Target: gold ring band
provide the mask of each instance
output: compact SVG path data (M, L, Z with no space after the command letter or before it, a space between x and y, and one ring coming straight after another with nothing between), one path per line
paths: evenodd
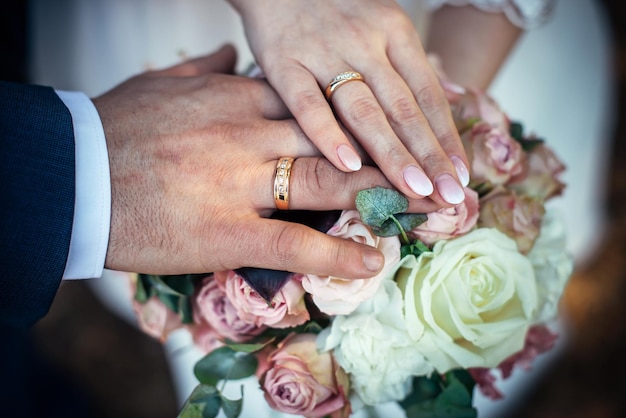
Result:
M361 74L355 71L347 71L340 74L333 78L326 88L325 93L326 98L330 101L333 93L340 86L345 83L352 81L365 81Z
M289 187L292 165L295 159L292 157L282 157L277 161L274 183L274 197L276 208L279 210L289 210Z

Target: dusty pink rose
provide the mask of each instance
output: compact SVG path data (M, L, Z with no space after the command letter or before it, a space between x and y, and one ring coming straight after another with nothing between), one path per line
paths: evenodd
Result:
M211 326L203 322L198 324L194 324L187 326L188 331L189 331L195 346L203 353L207 354L224 345L222 338Z
M241 319L238 315L237 310L213 276L209 276L203 280L202 284L195 296L193 305L195 322L207 322L219 336L235 342L244 342L261 333L266 328L252 324Z
M351 240L378 248L385 255L385 265L379 274L371 278L350 280L332 276L303 275L302 285L306 291L312 295L314 303L323 312L330 315L347 315L356 309L360 303L372 297L378 289L382 280L400 259L400 242L398 237L381 238L375 235L368 226L363 223L360 219L358 211L350 210L342 213L339 219L327 233L333 236Z
M469 232L476 224L479 214L478 193L468 187L465 188L465 199L461 204L448 208L442 208L436 211L427 214L428 220L411 231L411 235L426 244L431 245L440 240L446 240Z
M269 368L261 378L261 385L268 403L273 409L290 414L303 415L307 417L322 417L344 408L349 409L349 404L346 397L347 389L343 383L346 379L342 371L335 362L330 352L318 352L316 345L316 334L290 334L269 357Z
M245 280L231 269L230 271L215 273L215 278L221 283L230 301L235 308L239 317L244 321L259 327L264 326L276 328L284 328L296 326L305 323L310 317L304 299L305 292L298 278L294 276L289 280L274 297L270 305L247 284Z
M501 392L496 385L496 378L491 369L485 368L469 368L468 371L476 383L479 389L483 395L490 399L494 400L498 400L503 398L505 396Z
M526 194L534 197L542 201L544 201L554 196L560 195L565 187L564 183L560 181L559 177L565 171L565 167L551 149L545 145L541 144L533 148L527 155L527 160L526 169L522 175L512 178L509 186L517 191L521 194Z
M460 96L453 104L453 115L458 125L467 126L470 121L486 123L492 128L496 128L505 132L509 132L510 123L509 119L496 102L488 94L476 89L466 89L466 93Z
M506 184L511 178L524 172L525 156L520 144L505 131L501 129L492 127L487 123L482 122L477 124L468 132L462 136L471 166L471 177L474 184L486 183L492 185Z
M162 341L165 341L170 332L182 327L181 317L172 311L160 300L155 295L145 303L140 303L133 299L132 303L133 309L137 318L139 328L147 334Z
M559 335L553 333L546 325L538 325L530 328L527 333L524 348L517 353L504 360L498 367L502 374L503 379L509 378L512 374L515 367L520 367L526 370L530 370L533 362L537 356L552 349ZM488 397L495 400L503 398L502 394L495 385L496 380L491 369L483 368L471 368L469 371L483 394Z
M540 231L545 209L541 202L529 196L521 195L499 186L480 200L480 214L478 223L479 227L491 227L496 228L511 238L516 241L519 251L525 254L531 249Z

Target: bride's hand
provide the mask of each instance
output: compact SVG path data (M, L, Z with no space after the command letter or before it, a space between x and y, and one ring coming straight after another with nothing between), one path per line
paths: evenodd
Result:
M443 92L422 48L419 37L409 18L395 0L330 0L322 2L283 0L229 0L242 16L248 40L258 63L305 133L335 166L344 171L357 171L362 162L340 127L322 91L336 75L346 71L358 71L366 81L344 83L331 95L332 106L341 120L393 185L408 197L415 198L429 196L440 205L447 206L458 203L464 199L463 188L469 181L466 156Z
M273 187L276 164L281 156L296 157L291 176L290 209L328 210L353 208L357 190L377 186L391 187L379 169L367 167L356 173L341 172L332 166L306 137L271 87L264 81L218 73L231 71L236 55L232 48L226 48L213 55L160 71L146 73L133 78L93 100L103 122L109 154L112 195L111 230L105 266L116 270L161 274L198 273L232 269L245 266L353 278L372 277L382 267L383 255L375 248L330 236L301 225L267 218L275 209ZM413 211L431 211L437 206L427 198L411 202Z

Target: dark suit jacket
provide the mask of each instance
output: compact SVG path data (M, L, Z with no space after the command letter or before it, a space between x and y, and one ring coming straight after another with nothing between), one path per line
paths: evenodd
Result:
M73 221L75 188L75 162L74 139L71 114L51 88L11 83L0 81L0 324L23 327L31 325L47 313L60 283L67 259Z

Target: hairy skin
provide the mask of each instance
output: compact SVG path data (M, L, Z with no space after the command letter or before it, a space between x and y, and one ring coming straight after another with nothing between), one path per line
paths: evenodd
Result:
M366 166L354 173L345 173L333 167L304 134L276 93L265 81L230 75L236 59L233 47L225 47L216 53L160 71L148 72L135 77L93 100L103 122L109 155L112 193L111 229L105 267L117 270L159 274L176 274L209 272L249 266L323 275L333 274L348 278L372 277L382 266L383 257L379 250L350 241L334 238L302 225L267 218L275 209L272 190L276 161L283 156L296 156L292 172L291 209L327 210L354 208L354 195L361 189L375 186L392 187L377 168ZM411 200L410 210L423 212L432 210L438 206L429 199Z

